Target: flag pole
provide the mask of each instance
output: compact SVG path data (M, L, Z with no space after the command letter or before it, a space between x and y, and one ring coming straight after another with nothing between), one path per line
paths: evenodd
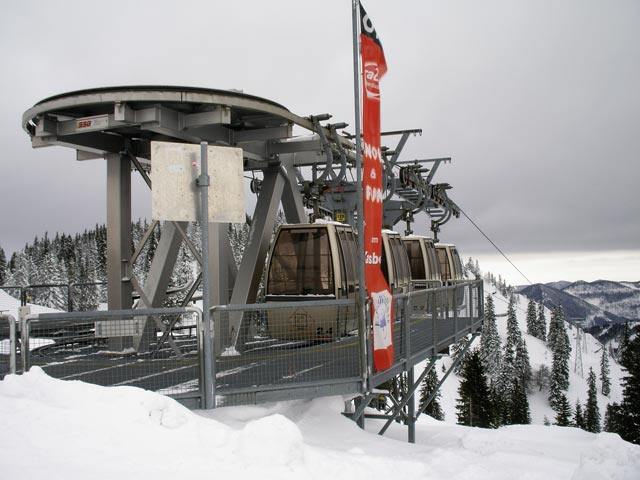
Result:
M359 37L359 0L352 0L353 53L353 72L354 90L355 124L357 187L357 212L358 252L358 267L359 289L358 296L361 339L360 344L363 385L366 392L370 391L369 380L370 376L369 363L367 352L369 343L368 326L366 311L367 298L365 280L364 253L364 225L362 179L362 161L360 93Z

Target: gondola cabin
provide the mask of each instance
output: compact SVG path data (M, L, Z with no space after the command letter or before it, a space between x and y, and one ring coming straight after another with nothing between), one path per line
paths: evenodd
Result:
M350 225L333 222L318 222L311 224L296 224L280 225L271 248L266 273L265 288L266 302L289 302L355 299L359 288L357 238ZM298 340L328 340L345 335L358 329L357 313L354 306L302 306L283 309L269 309L268 317L269 333L275 338ZM410 269L407 256L398 233L386 230L382 234L383 245L382 268L393 294L409 291Z
M438 257L434 244L433 239L422 236L407 236L402 239L405 250L406 249L410 265L411 273L411 281L412 289L417 292L424 290L441 286L442 282ZM424 294L416 293L412 295L412 310L414 314L426 314L431 312L432 298L431 294L425 292Z
M390 230L382 230L383 250L383 256L381 268L389 286L392 294L408 293L410 289L411 279L411 270L408 257L400 236L397 232Z
M402 240L407 253L410 266L411 276L411 282L414 289L419 289L434 288L442 285L442 279L440 269L440 265L433 240L432 238L421 236L406 236Z
M280 225L270 251L265 282L266 302L290 302L347 299L354 299L358 289L357 250L357 241L351 225L325 222L321 223ZM279 310L269 310L268 321L270 334L275 338L309 340L325 340L345 335L358 328L356 310L350 307L327 306L323 307L304 307Z
M466 281L462 269L462 264L457 249L455 245L445 244L436 244L435 246L439 261L443 286L452 286ZM448 302L449 309L463 308L465 305L464 290L455 289L447 292Z
M462 282L466 280L463 274L461 260L455 245L445 244L436 244L435 246L438 257L443 285L447 286Z

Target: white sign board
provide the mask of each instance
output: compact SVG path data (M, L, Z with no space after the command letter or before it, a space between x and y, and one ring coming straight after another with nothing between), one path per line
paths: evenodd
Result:
M153 141L151 145L152 213L153 220L178 221L196 221L201 219L201 189L196 185L196 181L201 172L200 164L201 146L196 144L185 144ZM208 146L209 200L208 204L209 222L226 223L245 223L243 165L242 149L228 147Z

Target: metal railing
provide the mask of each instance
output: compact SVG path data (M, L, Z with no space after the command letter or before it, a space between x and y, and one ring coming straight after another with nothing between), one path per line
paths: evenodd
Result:
M5 375L10 374L15 374L17 369L16 355L17 347L17 331L15 318L9 314L0 314L0 379L4 378Z
M360 351L360 340L357 307L354 300L333 301L276 302L263 304L215 306L210 310L213 324L227 330L229 324L239 324L247 331L242 333L247 340L241 354L234 351L229 339L221 344L220 351L216 352L215 373L215 388L218 404L257 402L288 398L300 398L358 392L362 389L362 375L363 363Z
M22 372L34 365L40 365L48 375L63 379L77 379L102 385L132 385L172 395L192 407L218 406L333 395L366 393L398 374L409 370L418 363L448 350L449 345L481 328L483 313L482 281L471 281L447 287L419 290L394 297L394 363L387 371L375 372L372 365L370 325L363 329L359 308L355 300L288 302L276 302L261 304L216 306L212 308L209 328L204 328L201 312L194 308L175 308L29 315L22 320L20 349ZM215 333L207 338L206 331ZM236 345L235 338L243 341Z
M109 311L60 313L28 315L21 320L21 361L22 371L26 371L33 365L41 366L49 376L60 379L73 379L106 386L136 386L198 403L204 396L205 382L202 376L202 315L199 309L191 307Z
M405 294L394 296L395 321L393 326L394 348L394 363L391 368L385 371L373 373L371 384L375 387L404 371L407 371L418 363L441 353L448 353L448 347L466 335L481 329L483 314L482 307L483 283L479 280L437 288L418 290Z

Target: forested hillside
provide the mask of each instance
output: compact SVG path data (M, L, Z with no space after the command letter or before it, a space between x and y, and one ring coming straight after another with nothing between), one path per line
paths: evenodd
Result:
M0 247L0 285L7 287L28 287L27 292L29 302L66 311L69 305L68 292L70 288L73 299L72 310L95 310L99 304L106 301L106 248L107 230L105 225L96 225L94 229L73 235L56 233L52 239L47 232L41 237L37 237L18 252L14 252L7 262L5 251ZM192 252L184 244L180 251L170 284L171 287L181 287L189 284L197 277L199 266ZM143 286L162 231L162 224L158 223L154 228L132 267L133 273ZM238 264L248 234L248 225L239 224L229 226L229 236L235 259ZM131 251L133 255L150 226L146 220L139 220L132 224L132 240ZM187 234L198 254L201 242L201 229L198 223L188 225ZM16 288L5 288L7 292L17 298L20 290ZM62 285L55 288L49 285Z

